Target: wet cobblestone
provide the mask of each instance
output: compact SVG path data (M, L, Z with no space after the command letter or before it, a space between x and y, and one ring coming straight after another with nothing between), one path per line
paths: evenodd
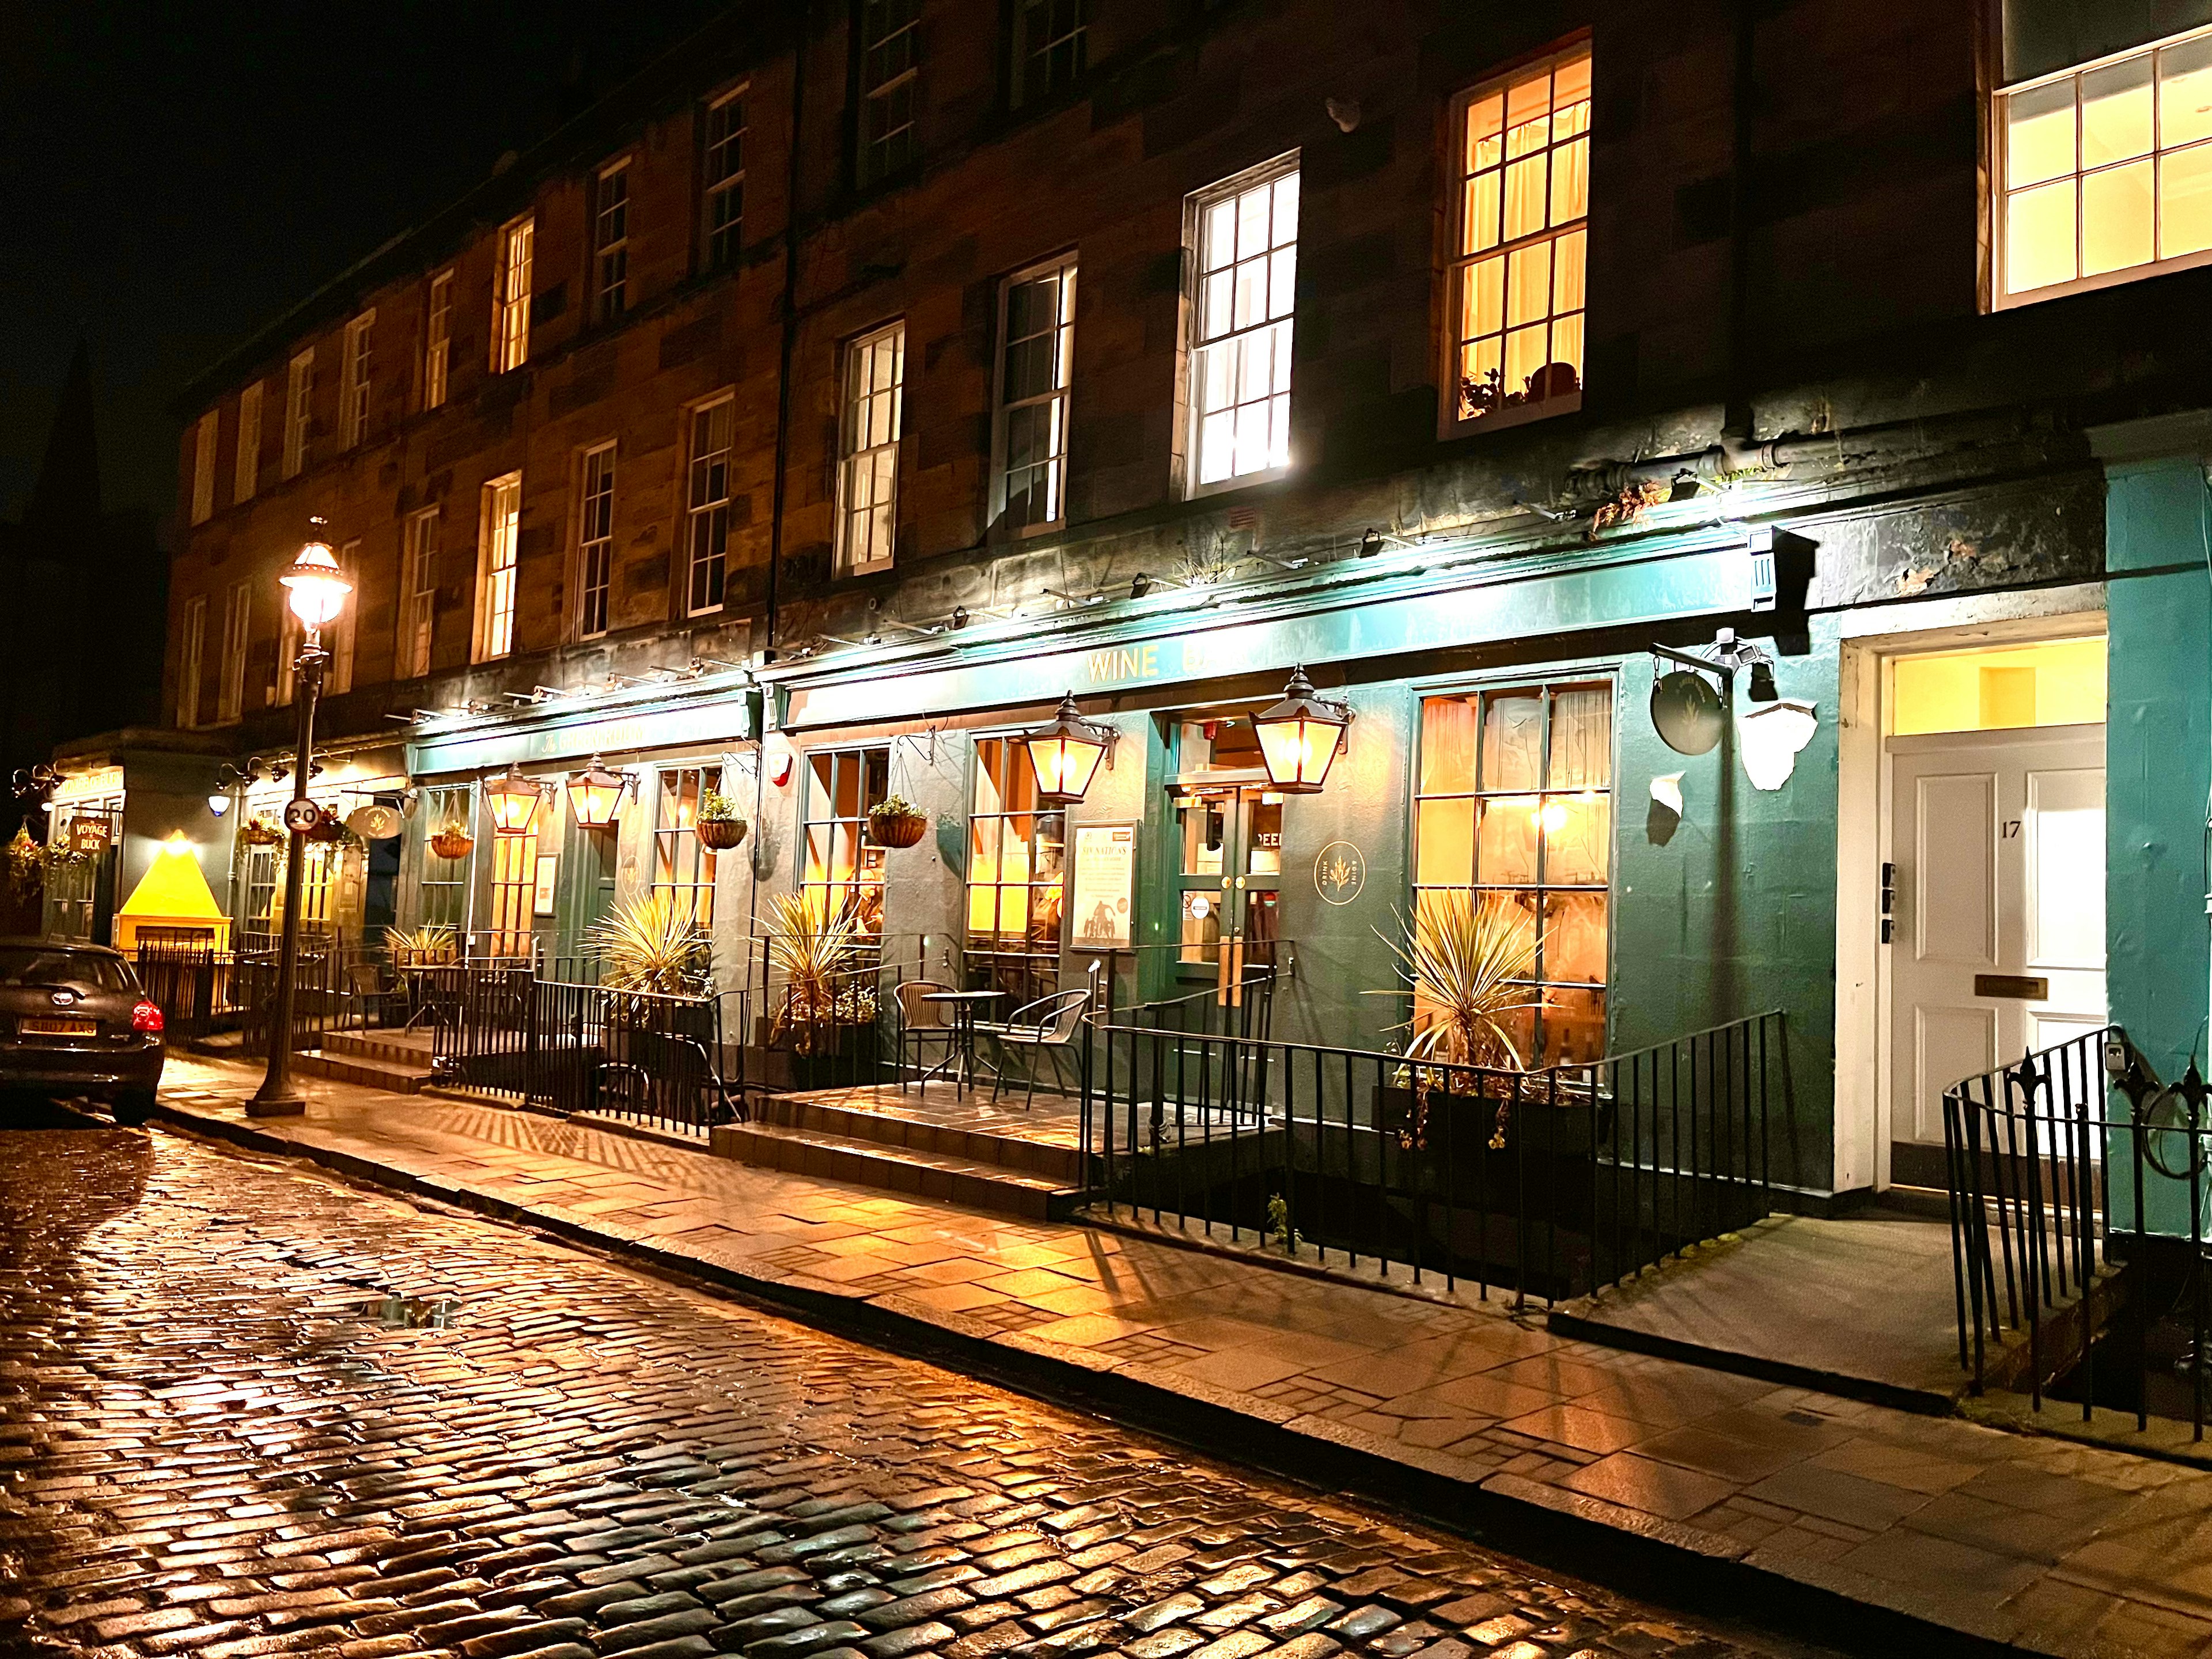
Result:
M121 1655L534 1656L534 1659L1074 1659L1114 1652L1144 1659L1707 1658L1752 1650L1609 1595L1563 1585L1458 1540L1187 1456L1096 1421L635 1275L579 1252L172 1139L97 1129L0 1134L0 1644ZM444 1326L390 1322L393 1298L453 1302Z

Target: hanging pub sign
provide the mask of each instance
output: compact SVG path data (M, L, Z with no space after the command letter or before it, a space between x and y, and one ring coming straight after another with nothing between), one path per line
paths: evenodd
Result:
M105 853L111 842L111 823L106 815L85 815L75 817L71 822L69 833L69 849L72 854L96 855Z
M1071 911L1074 924L1073 949L1093 951L1126 949L1131 945L1136 827L1133 823L1077 826L1074 830L1073 891Z

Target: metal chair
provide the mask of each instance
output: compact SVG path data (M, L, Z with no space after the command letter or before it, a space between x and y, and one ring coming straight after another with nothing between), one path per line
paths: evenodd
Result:
M906 1054L909 1041L915 1045L916 1067L920 1068L927 1043L941 1042L946 1050L941 1066L952 1057L958 1035L946 1005L931 1004L924 1000L929 995L945 993L953 988L942 982L919 979L902 981L893 988L897 1019L898 1085L902 1093L907 1090L908 1078Z
M1054 993L1016 1008L1004 1021L977 1023L976 1034L989 1037L1000 1051L1002 1060L1009 1048L1029 1049L1030 1057L1024 1066L1027 1083L1024 1111L1032 1109L1036 1081L1036 1058L1040 1055L1051 1061L1057 1084L1062 1082L1061 1060L1072 1049L1094 995L1092 989L1085 988ZM1004 1066L994 1066L994 1102L997 1100L1004 1079Z
M347 964L341 994L344 1002L351 1008L361 1030L369 1030L372 1011L378 1026L390 1025L393 1006L404 1007L404 998L398 988L386 982L382 965L372 960L358 960Z

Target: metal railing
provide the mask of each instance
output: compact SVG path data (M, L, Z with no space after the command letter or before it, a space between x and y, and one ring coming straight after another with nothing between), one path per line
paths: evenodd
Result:
M510 1096L561 1113L608 1115L702 1137L713 1126L744 1118L742 1047L732 1054L722 1042L721 998L672 995L540 979L527 968L454 968L433 970L433 1066L441 1074L465 1087Z
M1556 1301L1626 1278L1690 1244L1745 1226L1770 1212L1775 1145L1790 1145L1794 1117L1782 1014L1771 1011L1626 1054L1530 1072L1409 1060L1405 1055L1276 1041L1264 1032L1266 1000L1247 998L1246 1030L1187 1031L1134 1017L1103 1024L1084 1088L1081 1139L1092 1204L1243 1241L1246 1234L1287 1252L1443 1276Z
M273 949L216 950L187 943L154 940L142 943L134 961L143 989L163 1010L170 1043L204 1048L228 1037L242 1053L265 1054L278 976L278 956ZM380 952L331 933L305 936L293 969L291 1047L296 1052L319 1048L329 1030L371 1021L379 997L373 988L386 972Z
M2119 1026L2094 1030L1953 1085L1942 1094L1960 1364L1979 1394L1991 1382L2023 1388L2038 1413L2049 1395L2078 1404L2085 1423L2100 1403L2133 1410L2140 1431L2154 1414L2187 1419L2201 1441L2206 1416L2205 1347L2212 1281L2203 1241L2212 1217L2212 1097L2193 1062L2179 1084L2164 1085Z

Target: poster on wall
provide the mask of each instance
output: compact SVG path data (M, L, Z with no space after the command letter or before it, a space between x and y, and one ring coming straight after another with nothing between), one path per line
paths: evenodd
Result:
M542 854L536 858L534 875L533 913L538 917L551 917L556 912L558 861L557 855Z
M1073 890L1071 913L1073 927L1071 947L1079 950L1127 949L1131 942L1137 828L1136 824L1079 825L1074 830Z

